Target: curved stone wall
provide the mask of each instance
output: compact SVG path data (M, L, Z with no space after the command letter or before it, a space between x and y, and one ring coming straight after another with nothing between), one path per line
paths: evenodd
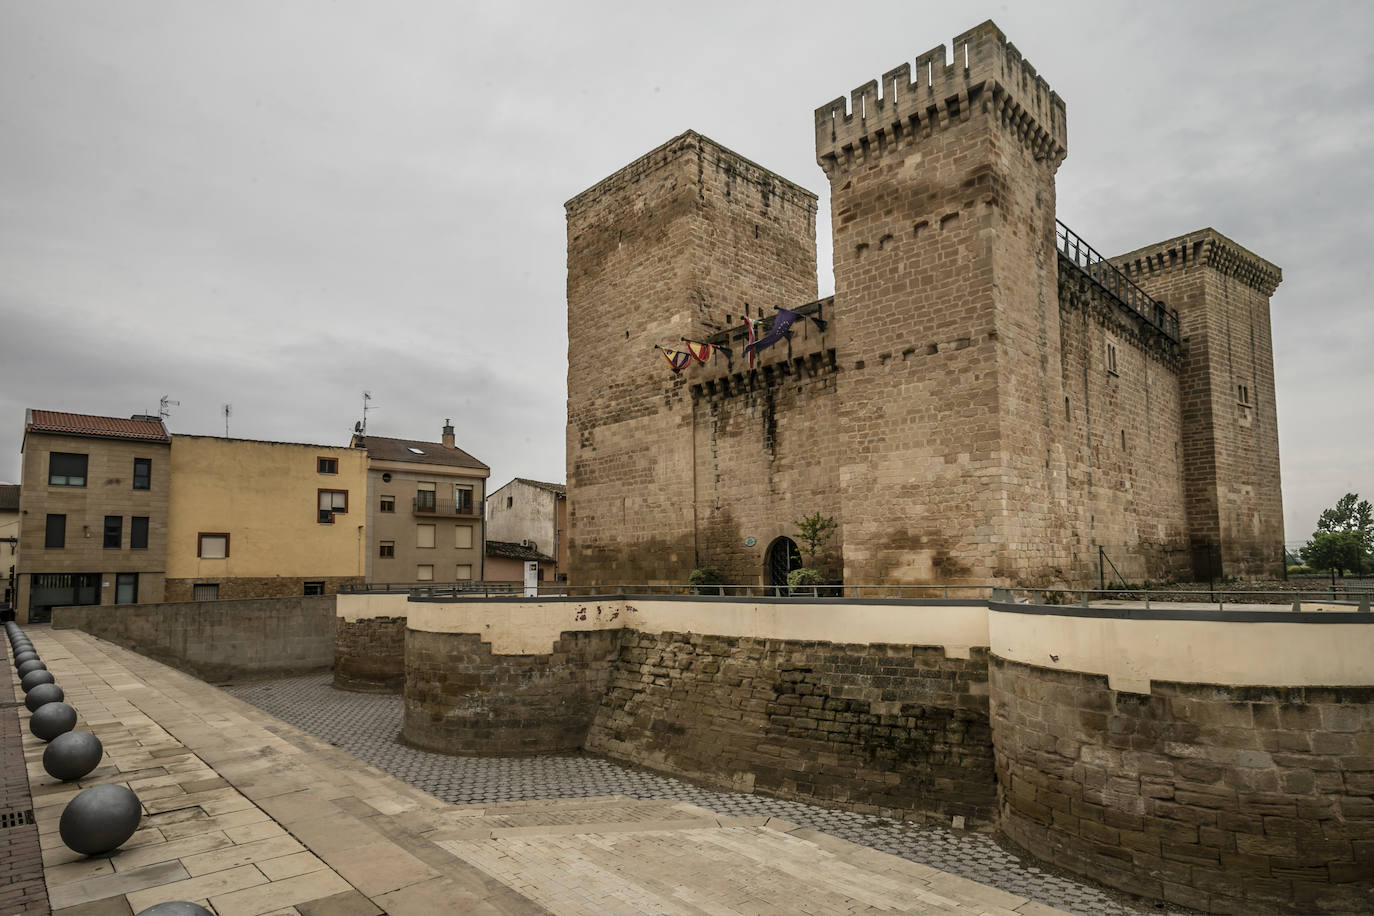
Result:
M493 655L490 643L477 634L405 630L405 676L402 739L423 749L453 754L498 756L540 753L570 753L580 749L606 689L624 630L563 632L547 654Z
M840 806L857 811L898 818L923 813L958 815L987 823L995 816L992 748L988 722L986 650L974 650L969 658L948 657L941 647L883 644L842 644L671 632L654 634L630 632L585 743L587 750L714 785Z
M354 692L397 693L401 691L405 675L405 640L406 618L402 617L377 617L352 620L338 618L335 633L334 687Z
M1141 692L1113 689L1106 674L1089 674L1012 661L994 655L990 665L991 711L1002 832L1034 856L1129 892L1206 912L1366 912L1374 898L1374 686L1251 686L1153 681ZM1160 650L1179 621L1155 621L1160 638L1144 640L1136 651L1120 645L1118 662ZM1312 623L1291 641L1320 637L1335 643L1340 629ZM1192 648L1222 657L1232 650L1227 643L1203 643ZM1051 664L1064 658L1047 644L1038 653ZM1017 638L1018 653L1032 655L1032 646L1023 633ZM1292 660L1253 659L1254 667L1291 664ZM991 625L996 653L999 628L995 618ZM1374 633L1374 627L1357 627L1356 635Z

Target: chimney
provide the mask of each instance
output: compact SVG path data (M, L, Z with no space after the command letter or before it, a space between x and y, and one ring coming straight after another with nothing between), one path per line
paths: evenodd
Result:
M446 419L442 434L442 443L445 448L451 449L455 448L455 437L451 419Z

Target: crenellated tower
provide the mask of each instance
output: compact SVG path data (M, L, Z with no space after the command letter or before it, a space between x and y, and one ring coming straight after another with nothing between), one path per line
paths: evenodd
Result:
M816 158L831 182L840 436L849 459L841 468L845 582L1057 582L1069 577L1055 231L1055 174L1067 151L1065 104L990 20L953 40L952 55L940 46L856 89L816 110Z
M571 578L575 584L685 582L699 558L694 416L689 384L696 373L673 374L653 345L681 348L681 337L703 340L748 314L816 299L815 195L690 130L635 161L567 202L569 370L566 454Z
M1183 354L1179 378L1183 478L1193 576L1199 580L1214 576L1274 576L1283 574L1283 524L1270 301L1282 278L1281 269L1209 227L1113 258L1113 263L1155 298L1177 310Z

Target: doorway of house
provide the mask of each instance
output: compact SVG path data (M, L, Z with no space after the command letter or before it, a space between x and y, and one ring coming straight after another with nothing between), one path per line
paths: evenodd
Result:
M788 586L787 577L789 572L802 566L802 559L797 543L790 538L784 536L776 539L771 543L767 551L765 576L766 584L784 594L780 590Z

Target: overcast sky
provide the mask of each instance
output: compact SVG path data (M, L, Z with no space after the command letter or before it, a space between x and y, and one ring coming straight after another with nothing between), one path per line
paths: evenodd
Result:
M1361 3L916 3L721 3L193 2L0 2L0 480L17 481L25 407L115 415L156 411L162 394L180 401L167 423L173 432L223 435L226 402L232 436L345 445L369 389L373 434L437 440L444 418L453 417L460 445L492 466L493 487L515 475L563 481L566 372L564 201L684 129L694 129L820 194L821 294L832 290L825 178L814 162L813 109L990 17L1068 103L1069 155L1058 175L1059 217L1108 255L1209 225L1284 268L1273 311L1287 541L1303 541L1321 509L1350 489L1374 498L1374 310L1370 309L1374 142L1373 6Z

